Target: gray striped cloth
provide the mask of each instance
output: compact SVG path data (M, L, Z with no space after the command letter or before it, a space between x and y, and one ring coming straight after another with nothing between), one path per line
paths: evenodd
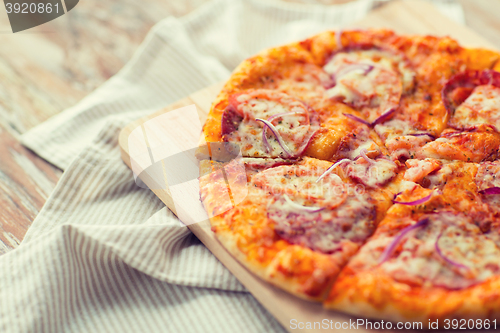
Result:
M181 19L170 17L158 23L152 30L132 60L122 71L77 105L61 113L22 136L23 143L45 159L65 170L54 191L37 217L19 248L0 257L0 332L260 332L267 331L280 332L285 330L246 290L200 242L188 229L180 226L175 217L151 191L136 187L131 171L121 162L117 139L120 129L132 120L155 111L195 91L225 79L240 61L264 48L298 39L360 19L376 4L372 0L362 0L338 6L309 5L260 0L214 0ZM446 3L445 11L461 13L460 7Z

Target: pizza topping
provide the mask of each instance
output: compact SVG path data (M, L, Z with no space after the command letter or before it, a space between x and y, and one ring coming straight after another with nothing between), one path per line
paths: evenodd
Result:
M274 196L288 195L291 200L299 204L324 207L325 206L333 208L344 202L347 196L347 192L344 184L341 178L336 174L331 173L325 176L318 182L318 177L324 173L324 169L298 165L281 166L263 171L255 175L252 181L255 186L264 190Z
M406 135L410 133L415 132L415 130L409 122L399 119L394 118L386 122L377 124L374 128L376 132L381 138L381 139L385 141L392 138Z
M440 138L428 143L419 149L416 154L416 158L429 158L453 160L468 162L479 162L487 160L493 160L498 157L500 145L500 134L495 132L459 132L452 130L445 130L442 134Z
M448 263L455 266L463 268L468 268L468 267L462 264L456 262L444 255L439 246L439 241L442 235L442 233L441 232L436 240L435 245L436 252L440 255L439 256L442 258Z
M497 177L497 175L500 175L500 161L496 161L494 162L485 162L480 164L475 178L475 181L480 191L484 191L490 188L500 187L500 177Z
M440 169L442 165L442 162L432 159L419 160L415 159L409 159L405 163L408 168L405 172L404 177L405 180L414 182L419 183L427 176L431 173L436 171Z
M381 150L377 143L372 139L369 129L363 126L364 127L359 127L349 133L342 138L337 151L336 158L340 159L344 158L353 159L359 157L361 150L366 149L369 156L378 156L381 152Z
M246 157L277 157L294 158L303 154L319 126L311 126L309 115L309 108L301 102L285 94L272 90L259 89L231 95L229 100L230 104L224 112L222 119L222 132L224 141L235 143L241 146L242 155Z
M366 154L368 151L365 149L361 149L360 152L360 154L358 158L361 157L367 162L372 165L376 163L375 161L369 158ZM356 157L355 159L357 159Z
M372 222L373 216L373 206L369 201L366 195L349 196L342 205L334 209L328 208L315 212L297 212L296 208L288 203L282 198L279 198L270 204L267 209L269 218L274 222L274 227L276 232L279 236L293 244L299 244L310 248L313 250L325 253L333 253L352 243L360 244L371 234L374 226Z
M371 124L372 127L376 125L384 122L390 118L393 115L397 108L397 106L396 106L388 108L384 113L383 113L374 120Z
M489 85L477 86L465 101L461 105L456 108L455 112L450 121L450 125L459 129L467 129L473 126L485 124L486 125L493 125L495 128L500 130L500 87Z
M371 72L374 68L374 66L370 64L356 63L355 64L345 65L347 66L341 68L337 73L333 74L332 75L332 79L334 83L337 83L336 80L337 77L340 78L352 71L360 71L361 75L366 75Z
M228 106L224 112L222 117L221 128L222 135L232 134L231 133L237 130L243 119L243 117L238 114L233 106Z
M481 201L485 203L489 208L492 213L498 216L500 213L500 196L497 195L500 194L500 177L496 176L500 174L500 161L493 162L485 162L480 164L477 172L475 178L475 182L481 195ZM481 222L492 220L491 219L481 218ZM499 218L494 218L492 219L497 220Z
M416 129L407 121L399 119L392 119L382 124L377 124L374 128L377 134L381 137L390 153L393 160L409 159L413 159L420 147L431 141L436 139L432 133L420 131Z
M500 87L500 73L493 70L485 70L481 71L469 70L457 74L451 77L446 83L441 91L441 95L445 108L450 114L454 114L458 106L467 100L475 88L481 86L487 86Z
M325 175L325 169L314 167L310 165L296 165L292 166L282 166L266 170L255 175L251 182L258 188L264 190L268 198L267 215L272 223L276 232L279 236L293 244L299 244L324 253L331 253L353 244L360 244L373 231L373 205L368 195L353 188L352 184L345 184L337 174L331 172Z
M422 223L414 233L405 232L406 237L402 237L401 232L389 242L383 253L392 249L392 255L387 258L381 257L380 268L387 272L398 281L424 286L438 286L450 289L463 289L484 281L489 278L500 274L500 249L489 239L465 215L449 211L443 211L426 216L412 227ZM388 239L381 237L373 246L379 246ZM425 224L421 222L429 219ZM373 251L375 248L367 249Z
M493 188L484 189L486 190L481 190L479 193L487 195L498 194L500 194L500 187L491 187Z
M434 193L435 192L431 192L430 194L420 199L414 201L408 202L404 202L398 201L394 199L392 203L399 204L413 206L420 205L430 200ZM401 193L400 191L399 195Z
M367 49L355 49L351 48L336 53L324 67L325 72L331 74L334 85L326 91L326 97L341 101L361 111L368 121L364 121L373 126L388 119L397 108L402 94L409 92L412 88L415 75L409 63L402 53L393 50Z
M371 123L363 119L352 114L344 113L343 114L344 116L351 119L361 123L368 126L371 126Z
M343 159L336 162L329 167L329 168L315 181L318 182L331 172L338 166L346 162L351 162L351 160L347 159Z
M422 132L424 133L411 133L407 135L412 136L418 137L422 136L426 136L430 138L431 140L435 140L436 138L435 136L427 132Z
M429 174L420 182L423 186L431 189L438 188L442 188L452 178L455 173L454 167L450 164L445 164L435 171Z
M283 151L290 157L294 155L293 154L288 147L281 136L278 131L274 126L273 124L266 120L265 120L257 118L254 120L264 123L266 126L262 132L262 141L263 141L266 153L269 153L272 149L267 139L266 130L268 127L278 142Z
M392 161L382 158L374 160L362 157L364 159L359 159L350 163L347 172L348 176L355 180L360 182L365 185L371 187L378 187L384 185L396 175L397 165ZM366 155L366 152L362 152Z
M383 263L389 259L395 250L398 244L401 242L405 235L406 235L413 230L417 229L424 226L429 223L429 218L425 218L420 221L403 229L393 240L386 248L382 254L379 260L379 265Z
M324 207L309 207L300 205L294 202L285 194L283 194L283 197L288 205L292 208L291 210L295 209L296 210L309 212L313 213L318 212L326 208Z
M385 112L374 120L374 121L370 123L367 121L354 115L346 113L343 113L343 115L351 119L359 122L370 127L376 126L376 125L384 122L391 117L394 112L395 112L396 108L391 108Z

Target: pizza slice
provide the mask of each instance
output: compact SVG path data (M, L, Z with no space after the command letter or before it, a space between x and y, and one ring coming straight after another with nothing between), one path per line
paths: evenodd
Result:
M359 170L349 169L350 160L335 164L305 157L301 162L291 165L275 166L253 174L248 184L248 193L243 202L233 208L211 218L212 229L219 240L232 254L259 276L303 298L315 300L323 299L340 270L359 247L372 232L390 203L393 194L389 189L373 184L374 188L367 190L351 177L360 172L365 175L368 169ZM212 208L218 199L212 195L214 183L222 184L220 179L215 176L201 182L202 200L207 200L206 206ZM378 177L380 184L385 184L396 175L394 171L391 178Z
M375 233L352 259L339 275L325 303L326 307L357 315L396 321L422 321L425 328L429 320L439 319L440 327L444 324L443 319L462 318L466 319L487 318L497 318L499 314L500 299L494 296L500 285L500 249L495 242L476 225L468 215L448 207L443 194L419 187L396 199L396 204L391 207Z

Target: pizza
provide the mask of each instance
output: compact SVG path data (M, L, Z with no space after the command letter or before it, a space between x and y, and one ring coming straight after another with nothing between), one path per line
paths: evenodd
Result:
M302 41L266 50L246 60L237 67L212 105L202 132L211 156L201 161L200 195L216 237L227 250L257 276L301 298L324 303L324 307L360 316L397 321L500 318L500 175L500 87L500 53L490 50L465 48L449 37L398 35L388 29L325 32Z

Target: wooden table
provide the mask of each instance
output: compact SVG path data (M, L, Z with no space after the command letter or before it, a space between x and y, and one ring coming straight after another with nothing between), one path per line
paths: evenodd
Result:
M86 0L80 2L76 8L67 14L51 22L24 32L12 35L5 10L0 11L0 255L18 246L35 217L42 207L61 175L62 171L38 157L19 143L19 136L36 125L77 102L117 72L130 58L153 24L169 15L182 16L208 0L191 0L186 2L149 0L139 2L130 0L110 0L106 1ZM491 41L500 49L500 0L460 0L465 10L467 25ZM346 0L321 0L322 3L346 2Z

